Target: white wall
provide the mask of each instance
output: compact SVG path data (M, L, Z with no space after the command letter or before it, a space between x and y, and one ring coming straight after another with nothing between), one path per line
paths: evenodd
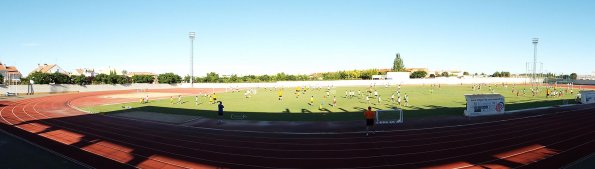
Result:
M432 79L415 79L393 80L347 80L325 81L282 81L271 83L195 83L193 88L230 88L275 87L285 87L308 86L318 86L322 87L331 86L369 86L371 83L380 86L387 84L394 85L398 84L409 85L434 84L459 84L494 83L498 84L502 83L506 83L510 84L514 83L518 84L527 83L531 80L524 78L449 78L434 78ZM87 92L98 91L121 90L144 89L155 89L178 88L189 88L191 87L189 83L185 83L181 84L138 84L116 85L88 85L84 86L76 85L34 85L34 89L35 93L49 93L72 92ZM27 93L27 85L14 85L9 87L4 86L0 86L0 93L4 95L7 91L19 93Z
M100 91L121 90L144 89L161 89L174 88L178 88L179 84L168 85L170 84L138 84L116 85L87 85L83 86L79 85L73 85L67 84L69 85L34 85L34 93L51 93L74 92L85 92ZM8 87L4 86L0 86L0 94L6 94L6 92L17 93L27 93L27 85L13 85Z

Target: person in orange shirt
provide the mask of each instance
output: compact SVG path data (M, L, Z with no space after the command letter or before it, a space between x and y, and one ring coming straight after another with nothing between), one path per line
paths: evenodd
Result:
M364 114L366 121L366 136L368 136L370 131L372 131L372 134L375 134L374 130L373 132L374 124L374 118L375 116L373 111L370 109L373 109L369 106L367 111L364 112Z

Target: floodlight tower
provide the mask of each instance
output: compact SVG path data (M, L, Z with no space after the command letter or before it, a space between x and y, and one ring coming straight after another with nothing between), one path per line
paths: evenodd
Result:
M195 38L195 32L189 32L189 36L191 45L190 56L190 80L191 86L193 89L193 76L194 78L193 73L193 42Z
M536 68L537 60L537 56L536 54L537 50L538 38L534 38L533 37L532 42L534 45L534 54L533 71L533 77L532 77L535 84L533 85L536 85L537 81Z

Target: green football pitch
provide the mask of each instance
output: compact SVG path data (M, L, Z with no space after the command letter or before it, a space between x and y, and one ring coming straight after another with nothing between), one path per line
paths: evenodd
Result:
M564 104L573 104L578 91L574 88L574 94L565 94L561 97L545 98L545 87L540 88L540 93L533 97L529 86L514 86L519 92L519 96L513 91L513 86L494 85L488 86L482 86L480 90L473 90L471 85L402 85L400 91L402 106L397 103L398 97L396 85L388 86L374 86L370 89L378 92L381 102L374 96L374 92L368 94L369 86L348 87L337 87L328 89L328 87L310 88L305 91L300 91L298 96L295 88L281 88L283 99L278 100L279 90L271 88L259 88L246 99L245 95L246 89L236 92L216 93L217 101L222 101L225 108L225 118L230 119L264 120L269 121L326 121L349 120L361 120L363 116L363 111L369 106L376 110L386 110L398 108L403 110L405 119L435 116L462 116L465 105L464 94L500 93L505 97L506 105L506 110L516 110L537 107L552 106ZM184 97L181 104L172 104L169 99L153 100L149 103L143 104L137 102L109 105L102 105L82 108L95 113L117 113L137 111L201 116L215 118L217 113L217 104L210 104L208 96L200 95L199 104L195 105L195 96ZM409 96L409 106L404 105L404 95ZM349 90L354 92L354 97L348 97ZM337 106L332 106L334 97L337 101ZM391 102L391 97L394 93L395 100ZM370 94L369 103L365 98ZM328 90L330 97L326 97ZM525 95L522 94L525 88Z

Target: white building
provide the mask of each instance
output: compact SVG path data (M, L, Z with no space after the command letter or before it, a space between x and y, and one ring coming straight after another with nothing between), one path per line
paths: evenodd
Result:
M112 67L108 67L108 68L99 69L96 71L95 72L96 76L98 74L105 74L110 75L108 74L115 73L117 75L127 75L127 71L123 70L120 70Z
M61 73L66 75L70 75L70 73L66 71L59 66L55 64L38 64L38 67L31 72L51 73Z
M81 69L77 69L71 74L78 76L83 75L87 77L93 77L95 76L95 72L94 69L84 68L79 68Z
M410 74L412 73L408 72L387 72L386 79L387 80L403 80L410 79Z

